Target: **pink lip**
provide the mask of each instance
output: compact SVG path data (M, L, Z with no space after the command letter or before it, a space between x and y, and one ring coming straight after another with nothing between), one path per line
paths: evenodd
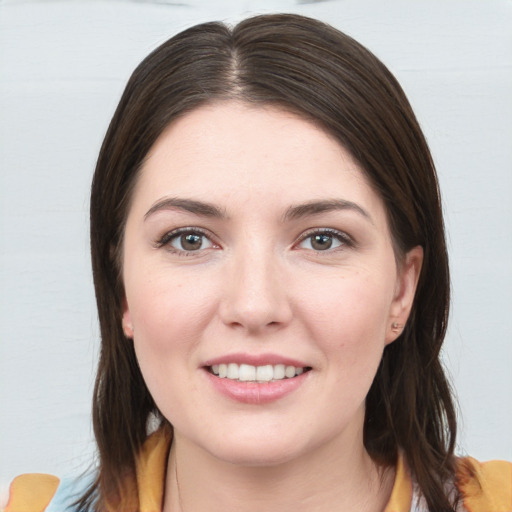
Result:
M287 366L303 367L309 367L306 363L280 355L268 353L264 354L253 355L245 353L236 353L232 354L228 354L205 361L203 366L208 367L215 365L222 364L236 363L239 364L246 364L256 366L272 365L283 364Z
M229 399L242 403L251 404L265 404L276 401L288 395L299 388L309 377L309 371L295 377L283 379L278 381L261 383L255 382L243 382L226 378L220 378L209 371L210 367L214 365L234 363L256 366L273 365L281 364L301 368L310 368L306 363L291 358L271 353L254 355L243 353L233 353L207 360L202 367L206 377L215 390Z
M242 403L251 404L265 404L276 401L288 395L299 388L306 380L309 376L310 372L306 372L293 378L264 383L250 382L242 382L225 378L220 378L210 373L205 371L205 373L209 381L218 392L231 399Z

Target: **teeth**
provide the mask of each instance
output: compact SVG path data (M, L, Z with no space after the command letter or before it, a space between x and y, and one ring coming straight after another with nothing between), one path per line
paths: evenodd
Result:
M296 372L295 373L296 368L292 366L286 366L285 369L285 376L288 378L290 378L294 377Z
M274 375L273 366L271 365L268 365L264 366L260 366L256 367L256 380L259 381L268 382L272 380Z
M276 380L280 380L285 378L285 365L283 364L278 364L273 367L273 378Z
M241 364L239 368L239 380L242 381L252 381L256 380L256 367L254 366L249 365L245 364ZM235 366L239 366L233 363L231 363Z
M281 380L294 377L300 375L304 372L304 368L281 364L273 365L255 366L244 364L229 363L216 365L211 366L211 372L221 378L227 378L233 380L259 382L267 382Z
M231 363L227 365L227 378L232 379L239 379L240 372L239 371L239 367L236 363Z

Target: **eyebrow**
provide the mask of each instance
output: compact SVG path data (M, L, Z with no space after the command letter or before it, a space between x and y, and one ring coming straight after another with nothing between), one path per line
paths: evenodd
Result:
M155 213L164 210L181 210L205 217L223 218L227 218L225 211L210 203L190 199L172 197L168 198L164 198L159 200L148 210L144 216L144 221L146 219Z
M328 200L314 201L289 207L284 215L284 220L296 220L305 217L332 211L348 210L353 211L367 219L370 223L374 224L373 220L367 211L356 203L350 201L339 199L330 199Z
M289 207L283 215L283 221L297 220L304 217L315 215L331 211L350 210L355 212L367 219L373 224L373 220L367 211L357 204L350 201L339 199L328 199L330 200L313 201ZM164 210L183 210L200 216L224 219L228 217L225 211L210 203L196 200L181 198L171 197L158 200L145 214L144 219L145 220L155 213Z

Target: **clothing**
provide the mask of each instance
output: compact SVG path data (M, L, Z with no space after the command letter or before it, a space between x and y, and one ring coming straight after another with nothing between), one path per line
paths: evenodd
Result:
M64 512L87 486L89 482L73 480L60 480L52 475L36 474L18 476L11 485L9 502L3 512ZM512 464L504 461L496 461L480 463L470 457L464 460L470 463L479 480L471 479L460 485L465 497L461 512L512 512ZM139 512L161 512L166 466L170 440L170 435L164 429L156 432L145 442L137 461L137 485L139 492ZM408 470L404 458L400 457L397 464L395 481L391 496L384 512L426 512L425 503L421 498Z

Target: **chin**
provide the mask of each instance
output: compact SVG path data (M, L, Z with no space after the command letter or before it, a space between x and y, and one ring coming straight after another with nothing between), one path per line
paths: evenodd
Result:
M300 456L301 451L298 447L298 443L292 443L287 439L285 444L282 437L274 440L259 435L257 438L253 437L249 439L247 437L235 438L231 438L229 444L225 442L215 444L213 449L208 450L212 456L227 463L239 466L250 467L263 467L278 466L286 463Z
M244 449L227 451L213 455L225 462L234 465L244 467L273 467L282 465L294 459L296 455L291 453L284 453L281 451L272 451L262 450L257 447L253 447L256 449L248 450L246 446Z

